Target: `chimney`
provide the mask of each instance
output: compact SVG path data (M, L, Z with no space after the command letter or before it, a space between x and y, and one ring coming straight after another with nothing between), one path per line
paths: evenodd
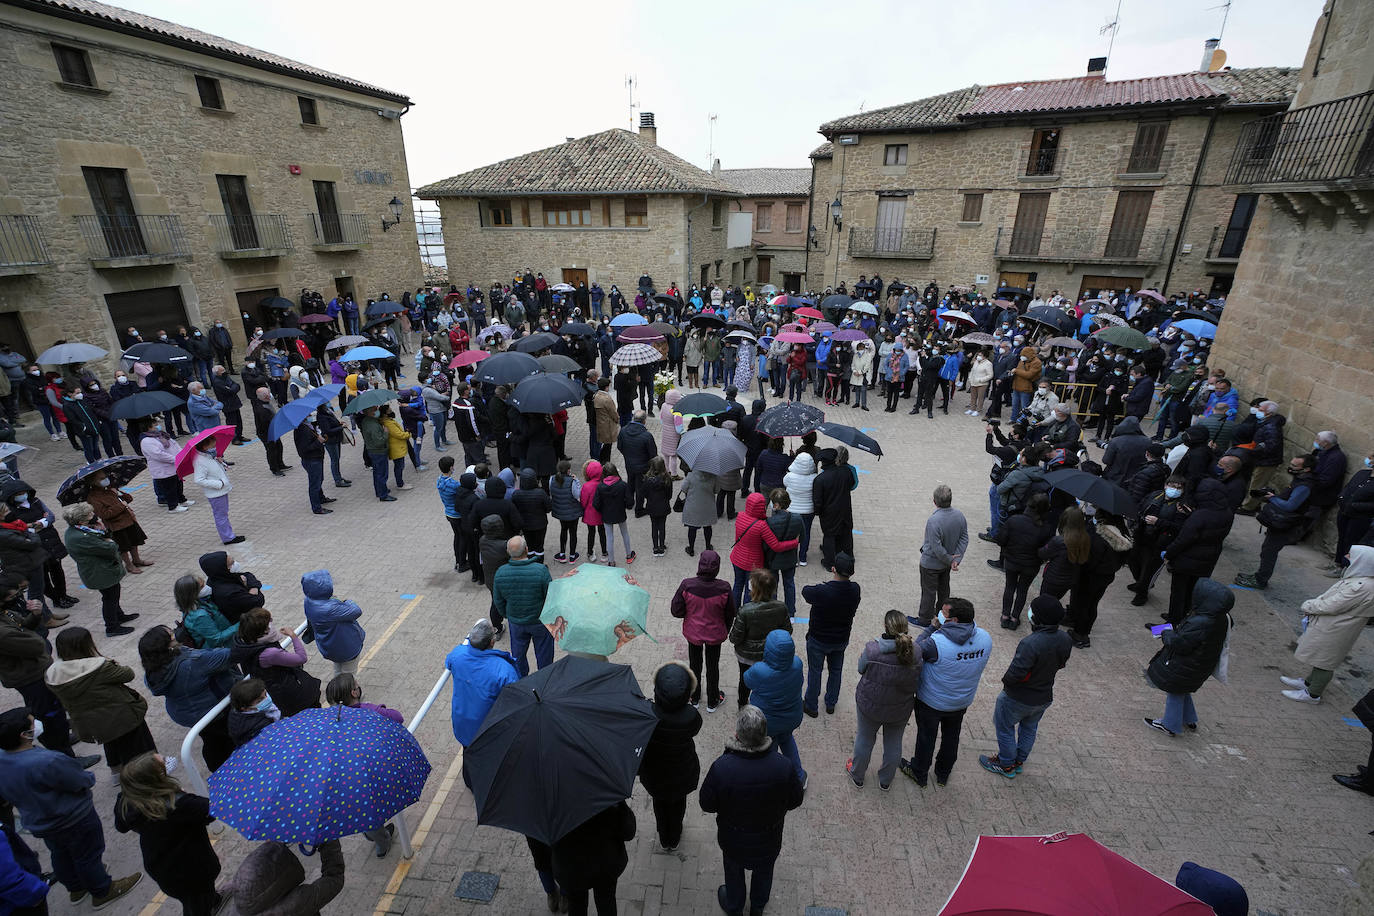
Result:
M648 145L657 146L657 135L654 114L651 112L642 112L640 116L639 135Z
M1204 44L1204 52L1200 64L1199 71L1205 73L1210 72L1213 58L1216 51L1220 43L1220 38L1212 38L1206 40Z
M1107 66L1107 57L1095 57L1089 59L1087 67L1087 75L1105 75L1105 71Z
M719 178L722 171L721 166L721 162L719 158L715 158L712 163L711 172L714 177Z

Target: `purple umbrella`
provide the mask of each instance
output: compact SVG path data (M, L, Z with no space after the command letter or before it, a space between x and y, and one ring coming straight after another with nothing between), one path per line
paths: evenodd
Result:
M855 342L863 340L869 340L868 335L859 329L840 329L832 335L832 341L843 342L850 341Z

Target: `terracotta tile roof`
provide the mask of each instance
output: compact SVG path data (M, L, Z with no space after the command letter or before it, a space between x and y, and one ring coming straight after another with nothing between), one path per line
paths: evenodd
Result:
M411 102L405 95L376 87L338 74L244 45L189 27L91 0L19 0L15 5L41 12L145 37L151 40L236 59L245 64L375 96L407 105Z
M510 196L647 193L667 194L708 193L739 197L739 192L731 185L658 146L643 142L638 134L618 127L483 167L426 185L415 192L418 197L425 199L497 195Z
M922 130L955 127L959 125L958 116L976 100L981 89L977 85L899 105L864 112L826 122L818 130L828 136L845 131Z
M1257 67L1231 70L1197 75L1202 81L1228 94L1228 105L1266 104L1288 105L1296 93L1300 74L1299 68L1268 67Z
M1136 106L1225 99L1225 92L1191 73L1129 80L1109 81L1100 76L1083 76L1070 79L1009 83L985 87L975 102L959 114L961 119L1084 110L1096 110Z
M810 192L811 169L807 168L798 169L780 168L756 168L721 170L721 178L747 196L808 196Z
M828 141L819 146L809 154L809 158L818 160L821 159L833 159L833 144Z

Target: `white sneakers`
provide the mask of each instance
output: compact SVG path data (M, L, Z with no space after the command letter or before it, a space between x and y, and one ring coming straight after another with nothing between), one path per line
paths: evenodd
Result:
M1321 702L1320 697L1312 697L1308 692L1306 688L1302 688L1282 691L1282 694L1287 698L1293 701L1315 705Z
M185 505L180 505L170 511L175 512L184 512L189 511Z
M1295 689L1301 688L1305 689L1306 683L1303 678L1280 676L1279 679L1284 686Z

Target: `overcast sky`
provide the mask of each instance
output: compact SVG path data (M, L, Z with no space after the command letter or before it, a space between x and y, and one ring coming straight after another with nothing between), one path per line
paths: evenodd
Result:
M412 187L603 129L632 125L625 75L637 76L636 103L656 115L660 145L706 168L712 146L709 116L715 113L714 151L724 167L808 167L820 123L842 115L900 103L969 85L1079 76L1089 57L1106 55L1109 36L1098 31L1114 17L1118 0L687 0L528 0L439 2L435 0L298 0L292 4L273 0L123 0L116 4L172 20L409 95L415 107L402 119ZM1123 0L1109 80L1194 71L1201 58L1203 41L1221 30L1224 0ZM1232 66L1299 66L1321 9L1321 0L1234 0L1221 42Z

